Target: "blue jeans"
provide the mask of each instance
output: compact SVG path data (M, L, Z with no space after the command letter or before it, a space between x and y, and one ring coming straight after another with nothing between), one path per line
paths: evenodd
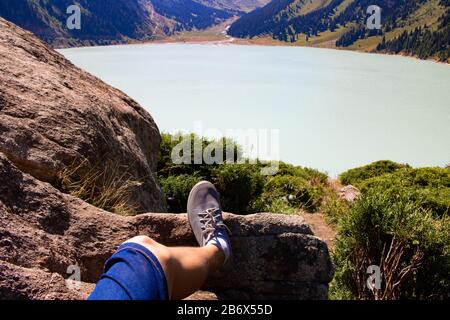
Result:
M168 292L166 278L160 263L153 253L143 246L135 243L125 243L120 246L115 254L106 262L103 275L88 299L89 300L168 300Z

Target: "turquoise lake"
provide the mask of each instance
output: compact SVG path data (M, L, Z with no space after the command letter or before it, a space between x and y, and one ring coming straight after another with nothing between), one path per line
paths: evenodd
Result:
M387 159L417 167L428 166L443 166L450 163L450 66L427 61L401 57L312 48L199 44L145 44L137 45L65 49L60 51L75 64L125 92L137 101L152 114L161 131L174 133L180 130L194 131L195 123L201 122L204 131L200 133L215 137L232 129L279 130L279 157L284 161L321 170L334 176L348 169L379 160ZM208 134L208 129L216 129L220 132Z

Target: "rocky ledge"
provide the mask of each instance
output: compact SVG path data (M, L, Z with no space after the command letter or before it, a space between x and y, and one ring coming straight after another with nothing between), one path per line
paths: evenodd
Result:
M0 155L0 249L0 298L7 299L84 299L99 278L105 261L120 243L136 235L147 235L164 244L172 246L196 245L185 215L148 213L132 217L120 216L103 211L69 195L63 194L49 184L40 181L22 172L4 156ZM327 299L328 284L332 275L332 268L326 244L314 236L309 228L300 217L264 213L246 216L226 214L225 222L232 232L232 243L235 255L232 270L224 276L218 274L208 281L205 290L212 292L214 297L226 299ZM82 284L80 290L72 290L64 284L71 264L80 267Z

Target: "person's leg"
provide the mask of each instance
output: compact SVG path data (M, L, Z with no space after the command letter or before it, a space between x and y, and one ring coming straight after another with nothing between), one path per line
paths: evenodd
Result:
M222 266L224 262L224 253L216 246L210 245L199 248L181 247L167 247L146 236L138 236L127 241L120 246L118 250L108 261L105 266L105 272L88 300L161 300L168 299L179 300L187 297L200 289L208 277Z
M87 300L168 300L169 296L165 272L160 263L157 256L150 250L138 242L126 242L119 246L118 250L105 262L104 271L94 290Z
M195 186L191 192L188 203L188 218L200 248L167 247L145 236L136 237L122 244L117 251L107 262L105 266L105 271L89 300L122 299L143 300L182 299L200 289L208 277L226 263L231 261L231 245L227 232L227 228L223 222L218 193L212 184L208 182L201 182Z
M217 247L213 245L205 246L200 248L180 247L167 247L159 243L148 237L140 236L127 241L126 243L136 243L145 247L149 250L156 256L164 271L166 277L169 294L170 299L179 300L187 297L200 289L208 277L223 265L225 256L223 252Z

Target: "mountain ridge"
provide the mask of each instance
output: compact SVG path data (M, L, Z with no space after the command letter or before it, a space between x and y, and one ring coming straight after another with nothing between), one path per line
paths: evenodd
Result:
M69 6L73 4L73 0L0 0L0 16L35 34L43 40L55 47L62 47L115 44L136 41L160 39L180 31L202 29L215 25L243 12L237 9L238 4L254 2L254 6L259 5L261 0L216 0L229 6L221 8L213 3L205 4L209 0L114 0L111 6L111 0L81 0L77 2L81 10L81 30L71 30L66 26L66 22L70 15L66 11Z
M442 61L448 61L450 57L450 30L449 26L450 4L448 0L402 0L396 1L382 0L274 0L265 6L243 16L230 26L229 35L237 38L252 39L271 39L295 45L335 48L345 48L353 50L402 54L417 56L423 59L431 58ZM380 30L369 30L366 26L366 22L369 16L366 9L371 5L378 5L382 10L382 26Z

